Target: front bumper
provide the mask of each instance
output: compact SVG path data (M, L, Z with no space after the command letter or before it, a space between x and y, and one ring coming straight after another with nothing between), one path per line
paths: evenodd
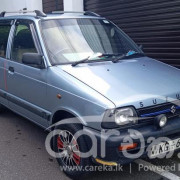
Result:
M135 160L135 159L147 157L147 147L149 146L150 142L147 140L151 137L156 139L160 137L166 137L170 139L174 139L180 137L180 117L176 117L171 119L170 120L169 118L166 126L160 129L159 129L153 124L136 128L136 127L131 128L122 130L116 130L114 131L121 133L118 135L111 135L109 134L113 134L113 130L108 131L104 132L97 131L93 129L86 127L84 127L85 134L90 134L88 135L92 137L92 136L96 137L97 143L93 143L96 147L94 148L98 151L93 152L94 159L95 158L110 162L115 162L119 164L126 164L131 162ZM130 135L128 131L131 130L129 129L138 131L140 135L139 138L133 139L133 143L138 143L138 145L135 149L129 150L127 150L128 153L133 154L133 159L130 155L130 157L124 156L123 152L118 150L118 147L122 144L120 143L126 142L123 140L129 139ZM140 142L140 138L141 134L144 140L144 144ZM92 146L92 142L87 141L88 146L89 144L89 150ZM105 144L103 147L103 142L105 142ZM141 153L137 154L137 153L141 151Z

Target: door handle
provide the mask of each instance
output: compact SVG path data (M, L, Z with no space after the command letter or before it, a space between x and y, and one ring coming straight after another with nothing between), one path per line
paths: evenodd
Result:
M11 67L10 65L9 69L9 73L14 73L14 67Z

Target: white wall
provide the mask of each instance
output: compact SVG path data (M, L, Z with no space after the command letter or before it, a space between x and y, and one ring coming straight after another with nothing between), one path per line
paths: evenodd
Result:
M83 0L64 0L64 11L84 11L84 5Z
M5 11L18 11L24 9L22 8L27 8L29 10L41 10L42 12L42 0L0 0L0 12ZM83 0L64 0L64 11L84 11L84 5Z
M42 0L0 0L0 12L5 11L18 11L24 9L22 8L27 8L29 10L42 10Z

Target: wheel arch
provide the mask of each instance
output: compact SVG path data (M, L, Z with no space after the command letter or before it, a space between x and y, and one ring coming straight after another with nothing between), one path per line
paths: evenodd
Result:
M51 119L51 123L50 124L52 125L58 122L67 118L72 118L74 117L78 119L82 125L87 125L87 124L82 117L79 117L81 116L73 111L68 110L70 109L60 109L56 110L53 114Z

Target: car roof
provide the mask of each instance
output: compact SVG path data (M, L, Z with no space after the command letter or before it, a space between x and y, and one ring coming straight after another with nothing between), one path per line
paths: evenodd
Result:
M7 11L7 15L5 14L7 16L1 17L0 16L0 20L4 20L21 19L26 19L35 21L36 20L41 19L46 20L55 19L74 18L83 18L104 19L103 17L99 16L99 15L92 12L70 12L61 11L57 12L54 12L50 14L44 14L44 16L37 16L37 15L33 13L27 14L22 14L22 13L18 15L14 13L14 15L10 15Z

